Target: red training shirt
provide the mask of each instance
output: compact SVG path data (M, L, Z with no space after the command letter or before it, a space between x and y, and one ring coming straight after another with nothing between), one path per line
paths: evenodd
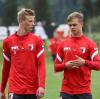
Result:
M4 58L2 74L1 92L4 92L6 85L8 79L8 89L9 93L24 94L36 94L37 88L40 87L45 87L45 59L44 44L42 40L38 37L32 34L33 33L28 33L27 35L23 36L18 36L16 32L14 35L10 36L3 41L3 54Z
M100 70L100 58L98 54L98 50L95 43L91 40L85 36L83 35L80 37L68 37L65 41L61 43L58 49L57 56L55 62L55 70L56 72L63 71L64 71L64 76L62 81L62 85L61 92L64 92L70 94L78 94L87 93L91 93L91 87L90 89L91 81L91 71L92 69L96 70ZM85 65L79 68L72 69L70 70L66 68L65 67L64 63L69 61L74 60L76 59L75 55L76 55L84 59L85 59Z

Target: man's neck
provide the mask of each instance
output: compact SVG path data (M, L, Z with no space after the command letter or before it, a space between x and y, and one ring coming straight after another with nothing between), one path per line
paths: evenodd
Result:
M82 31L81 33L74 35L72 33L72 37L81 37L83 35Z
M17 33L18 36L23 36L27 34L29 32L24 30L24 29L19 28L18 32Z

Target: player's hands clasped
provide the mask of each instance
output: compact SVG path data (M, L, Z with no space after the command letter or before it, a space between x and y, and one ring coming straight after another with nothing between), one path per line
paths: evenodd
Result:
M71 69L78 68L84 65L85 64L85 60L82 58L78 56L75 57L78 59L71 61L69 61L65 63L66 68Z

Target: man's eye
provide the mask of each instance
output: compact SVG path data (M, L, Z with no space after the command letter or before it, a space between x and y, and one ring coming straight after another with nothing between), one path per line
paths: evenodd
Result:
M72 26L77 26L77 24L69 24L70 28Z

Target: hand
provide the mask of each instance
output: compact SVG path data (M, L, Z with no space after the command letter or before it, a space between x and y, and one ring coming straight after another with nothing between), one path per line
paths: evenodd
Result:
M0 99L6 99L5 94L0 92Z
M80 67L84 65L85 64L85 60L82 58L76 55L76 57L77 59L73 61L73 62L76 67Z
M37 91L37 95L36 93L37 97L37 99L39 99L43 97L45 92L45 89L41 87L39 87Z
M78 68L84 65L85 64L85 60L82 58L76 55L76 58L78 59L71 61L69 61L65 63L66 68L71 69Z
M68 69L69 69L80 68L74 65L76 64L72 61L69 61L65 63L65 67Z

